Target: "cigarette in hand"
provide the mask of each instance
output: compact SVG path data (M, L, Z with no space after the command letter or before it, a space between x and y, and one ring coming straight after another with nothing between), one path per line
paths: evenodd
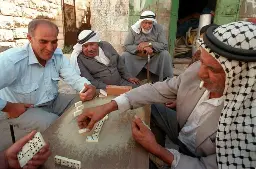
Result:
M201 81L199 87L200 91L201 90L204 84L204 81Z

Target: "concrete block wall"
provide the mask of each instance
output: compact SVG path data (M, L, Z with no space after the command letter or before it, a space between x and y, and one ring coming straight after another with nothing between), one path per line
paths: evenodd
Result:
M27 34L27 27L29 22L33 19L39 16L46 17L57 24L60 28L59 41L59 47L62 47L64 42L63 37L63 20L62 15L61 0L0 0L0 51L6 50L11 47L20 46L27 42L26 38Z
M92 2L90 6L91 8L91 15L92 13L91 20L92 30L93 30L97 31L100 35L101 39L110 42L114 47L120 54L123 50L122 46L128 30L129 16L129 0L93 0L93 4Z

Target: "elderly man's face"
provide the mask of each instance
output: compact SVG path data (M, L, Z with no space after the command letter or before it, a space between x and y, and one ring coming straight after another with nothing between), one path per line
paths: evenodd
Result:
M84 55L88 57L93 57L98 56L99 52L99 46L97 42L87 42L89 43L85 43L82 48Z
M28 34L28 39L30 42L33 50L40 64L45 65L47 60L49 60L52 58L53 54L57 47L58 43L57 43L58 41L57 36L58 36L56 28L50 26L45 24L41 24L40 26L39 24L35 30L33 35Z
M141 22L141 26L142 30L144 30L146 32L150 31L153 26L153 21L147 20L145 20Z
M201 66L198 75L204 82L204 87L211 92L220 94L222 95L224 91L225 87L225 73L222 67L216 59L208 53L205 49L201 48L201 56L200 58L201 62Z

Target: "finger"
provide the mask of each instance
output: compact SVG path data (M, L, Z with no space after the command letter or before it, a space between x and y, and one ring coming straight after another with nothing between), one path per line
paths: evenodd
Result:
M44 154L40 154L39 156L39 154L34 156L32 160L29 161L29 165L36 166L41 165L48 159L51 154L51 152L49 151L45 152Z
M141 129L143 127L145 127L141 119L136 115L133 117L135 117L134 121L137 126Z
M25 108L29 108L33 107L33 104L24 104Z
M92 129L94 126L96 122L95 120L91 119L87 127L89 130L93 130Z
M45 152L49 151L50 146L49 143L46 143L46 145L44 145L38 153L41 154L45 153Z
M39 167L37 166L32 166L34 165L25 164L27 165L22 168L25 169L35 169Z
M140 131L134 120L132 122L132 134L137 137L139 135Z

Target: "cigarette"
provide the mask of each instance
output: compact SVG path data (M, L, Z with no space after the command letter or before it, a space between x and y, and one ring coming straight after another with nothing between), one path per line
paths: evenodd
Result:
M202 88L204 84L204 81L201 81L199 87L199 89L203 89Z

